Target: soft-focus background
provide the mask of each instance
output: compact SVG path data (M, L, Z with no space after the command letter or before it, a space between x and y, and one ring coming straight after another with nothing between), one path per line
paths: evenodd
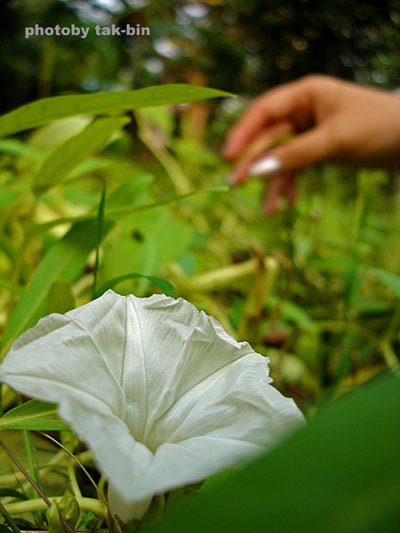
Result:
M175 81L207 85L246 95L254 95L275 84L291 80L311 72L329 74L387 88L399 86L400 74L399 48L400 44L400 2L396 0L375 2L340 0L266 0L248 0L189 2L169 0L7 0L2 2L1 31L2 71L1 104L5 111L35 98L62 92L133 88ZM150 27L151 37L96 37L93 28L87 39L64 37L25 39L24 28L36 24L43 26L68 26L72 23L90 25L103 24L123 27L127 24Z
M348 391L387 370L397 370L400 345L400 177L382 170L352 169L320 165L304 170L297 181L298 199L294 208L283 204L275 216L261 217L263 182L255 179L229 191L222 187L229 166L219 155L226 133L252 98L272 86L312 73L323 73L392 91L400 86L400 1L316 0L211 0L200 2L165 0L13 0L0 3L0 113L4 113L39 98L67 94L134 89L169 83L185 83L216 88L239 95L128 113L131 120L122 130L108 119L110 134L91 148L84 144L74 167L65 172L64 142L83 131L93 117L81 116L54 122L0 141L0 328L3 356L10 341L44 314L65 311L89 301L96 289L122 275L128 278L114 285L116 291L144 296L169 287L154 275L169 281L178 293L222 322L228 332L270 358L275 387L295 399L309 420ZM333 440L330 421L300 457L305 469L296 489L291 453L285 465L288 481L280 474L282 493L277 492L277 524L288 515L284 496L292 486L291 504L309 493L313 506L336 521L340 505L349 505L359 488L372 487L356 512L348 511L358 527L324 529L316 521L310 531L388 531L387 526L369 530L368 513L387 509L397 492L382 466L382 483L389 487L379 501L376 479L369 480L369 466L353 469L365 449L365 465L381 460L391 442L391 458L396 457L396 438L365 437L351 421L359 419L355 408L348 428L340 425L347 420L339 411L336 421L342 432ZM47 494L61 494L74 478L62 468L64 455L37 435L31 435L35 456L25 434L9 431L4 438L40 476ZM25 27L37 25L44 27L81 25L92 28L88 37L25 37ZM35 498L20 474L10 474L10 464L1 463L0 488L6 501L26 498L9 487L19 487ZM95 36L95 25L150 27L150 36ZM60 438L85 464L97 481L99 474L82 444L64 432ZM335 465L347 465L344 475L356 488L344 491ZM2 388L3 408L14 407L18 401L8 388ZM267 509L257 485L246 493L262 509ZM78 470L78 481L85 496L97 496ZM326 470L335 499L317 474ZM299 516L304 516L301 504L289 530L297 529ZM304 490L302 482L315 482L315 490ZM81 217L92 218L88 224L73 225ZM122 216L103 217L117 207ZM337 459L325 462L328 447ZM315 460L314 478L306 469ZM98 520L82 522L97 527ZM356 447L347 449L346 439Z

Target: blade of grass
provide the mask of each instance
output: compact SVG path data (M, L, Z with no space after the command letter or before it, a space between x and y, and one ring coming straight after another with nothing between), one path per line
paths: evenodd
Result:
M23 436L23 440L29 466L30 476L35 479L35 482L39 488L43 491L43 488L39 478L37 470L35 468L31 444L28 430L22 430ZM35 512L34 516L36 524L39 525L43 520L43 515L41 516ZM32 485L32 496L34 493L34 488Z
M92 155L105 147L112 137L114 133L122 128L128 123L130 119L126 117L107 117L93 120L88 126L78 134L68 139L53 150L43 162L33 179L33 190L35 194L40 195L47 191L48 189L64 182L75 168L80 164L82 164Z
M61 450L53 456L46 465L39 466L41 471L42 471L42 475L45 476L53 470L63 470L67 465L67 463L63 450ZM25 479L21 472L16 472L12 474L6 474L0 475L0 491L2 487L9 487L10 485L14 486L15 485L20 487L21 492L25 493L24 486L21 485L21 481ZM82 462L91 461L92 459L92 455L90 451L84 451L76 455L77 459Z
M147 210L165 206L175 202L206 193L213 193L228 192L230 189L226 186L223 185L219 186L197 190L192 192L180 195L172 195L165 198L161 198L154 202L137 206L130 206L122 208L110 210L105 212L104 217L118 217L135 212ZM62 224L73 224L94 219L99 215L95 212L91 212L83 215L72 217L64 217L48 222L36 225L30 230L29 235L30 238L36 237L37 235Z
M1 502L0 503L0 512L3 516L5 520L8 524L13 532L16 533L20 533L20 529L17 526L14 521L9 514Z
M94 271L93 289L92 294L93 300L95 297L98 272L99 262L99 254L100 246L102 238L103 225L104 221L105 199L106 195L106 183L104 183L100 202L97 217L97 234L96 253Z
M400 276L386 270L376 268L371 270L379 280L387 287L400 299Z

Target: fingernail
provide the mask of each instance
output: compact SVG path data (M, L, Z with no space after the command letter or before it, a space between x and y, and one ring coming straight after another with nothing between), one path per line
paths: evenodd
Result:
M249 174L255 176L268 175L278 171L282 167L282 163L281 159L275 156L265 156L253 162L249 169Z

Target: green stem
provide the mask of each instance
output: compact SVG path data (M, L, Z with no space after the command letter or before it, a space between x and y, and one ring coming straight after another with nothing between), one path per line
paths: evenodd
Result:
M67 469L71 487L73 493L76 498L82 497L82 493L81 493L79 485L76 478L74 465L72 461L69 457Z
M28 429L22 430L23 440L28 462L28 470L32 479L34 479L38 487L43 491L43 487L37 470L35 467L32 448ZM35 496L35 491L33 486L29 486L30 496L33 497ZM41 516L35 514L35 520L36 524L41 524ZM19 397L20 403L22 402L21 396Z
M386 334L385 338L390 341L394 335L398 330L400 326L400 301L396 306L393 316Z
M3 442L0 439L0 445L17 467L23 474L26 479L41 497L48 507L50 503L46 496L40 488L35 482L22 465L16 458Z
M18 460L2 441L0 439L0 445L6 453L18 468L24 475L29 482L40 496L47 507L52 506L50 501L38 485L37 485ZM64 527L71 533L75 533L74 529L69 526L69 525L61 515L60 519Z
M321 331L326 331L334 333L342 333L347 331L356 333L364 336L373 342L376 342L376 336L369 330L355 323L350 322L343 320L319 320L316 322L318 327Z
M399 369L399 361L392 347L391 342L393 337L395 333L398 329L400 325L400 303L398 303L388 328L384 337L379 345L379 348L387 365L391 370L395 371Z
M11 529L14 533L20 533L20 530L16 525L14 521L11 517L9 513L1 502L0 503L0 512L3 516L6 522L7 522Z
M38 482L38 478L37 474L35 470L32 449L31 444L30 442L28 430L24 429L22 432L24 445L27 456L29 468L29 471L31 478L34 478L37 485L40 486ZM32 486L31 489L31 495L35 494L34 493L33 490L34 490Z
M60 450L49 462L48 464L41 467L39 467L44 478L50 471L61 466L67 466L69 458L65 457L65 454L63 450ZM17 483L26 479L24 475L20 472L16 472L12 474L5 474L0 476L0 488L13 486L19 484ZM92 455L91 451L86 451L76 455L76 456L80 462L84 463L92 459Z
M111 210L104 213L104 217L120 217L134 212L138 212L155 208L161 207L205 193L222 192L226 192L229 190L227 186L216 186L218 187L213 187L194 191L180 195L175 195L163 198L161 198L154 202L137 206L130 206ZM27 237L31 239L52 228L58 225L65 224L72 224L83 221L95 219L97 216L97 212L93 212L85 214L85 215L61 218L49 222L38 224L32 228Z
M393 371L394 371L398 370L399 366L399 362L394 351L393 350L391 344L388 340L386 340L379 345L379 348L386 363L388 367L389 368Z
M259 264L259 260L255 257L244 262L230 265L189 278L183 278L177 281L177 293L180 294L191 292L207 292L219 289L237 280L254 274ZM273 257L265 257L263 260L266 273L269 273L272 269L275 273L278 269L278 261Z
M139 136L141 140L145 145L153 154L164 168L168 175L175 189L178 194L184 194L190 192L191 188L190 182L180 166L165 147L161 145L154 135L152 131L151 123L147 120L145 115L138 111L134 114L139 127Z
M6 511L11 515L21 514L29 512L40 511L46 510L48 506L42 499L38 498L25 501L7 504L5 506ZM107 517L107 511L105 505L97 499L83 497L77 499L80 509L85 512L91 512L97 516L106 519ZM49 497L50 502L54 501L58 497Z

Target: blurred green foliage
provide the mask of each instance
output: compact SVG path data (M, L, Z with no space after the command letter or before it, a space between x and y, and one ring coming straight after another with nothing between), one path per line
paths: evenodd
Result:
M198 123L198 109L208 109L208 104L197 102L183 108L151 107L134 112L136 130L131 134L129 118L96 118L70 117L69 99L56 99L41 102L43 118L59 105L58 120L39 127L22 140L10 138L0 141L0 184L2 203L0 210L0 297L3 311L0 317L4 354L13 339L57 304L64 313L63 300L77 306L90 299L96 272L96 289L118 283L118 290L143 296L154 290L172 290L156 277L160 276L174 285L176 292L218 318L230 333L249 342L260 352L271 357L272 372L278 388L295 397L304 410L329 400L386 368L396 369L400 324L399 284L400 258L400 213L396 179L385 172L318 167L305 171L298 181L298 200L294 208L284 208L277 216L266 218L259 213L263 181L251 180L242 187L190 196L202 190L218 191L228 165L193 135ZM190 99L188 89L175 85L145 92L130 93L145 106L155 102L156 92L166 101ZM18 116L21 123L13 122L15 130L31 126L37 104L0 119L0 128ZM207 131L218 131L229 123L229 97L207 123ZM104 182L107 186L100 239L98 235L98 210ZM90 109L104 111L103 99L113 102L115 92L94 98ZM218 93L196 88L192 99L213 96ZM100 242L98 261L92 254Z

